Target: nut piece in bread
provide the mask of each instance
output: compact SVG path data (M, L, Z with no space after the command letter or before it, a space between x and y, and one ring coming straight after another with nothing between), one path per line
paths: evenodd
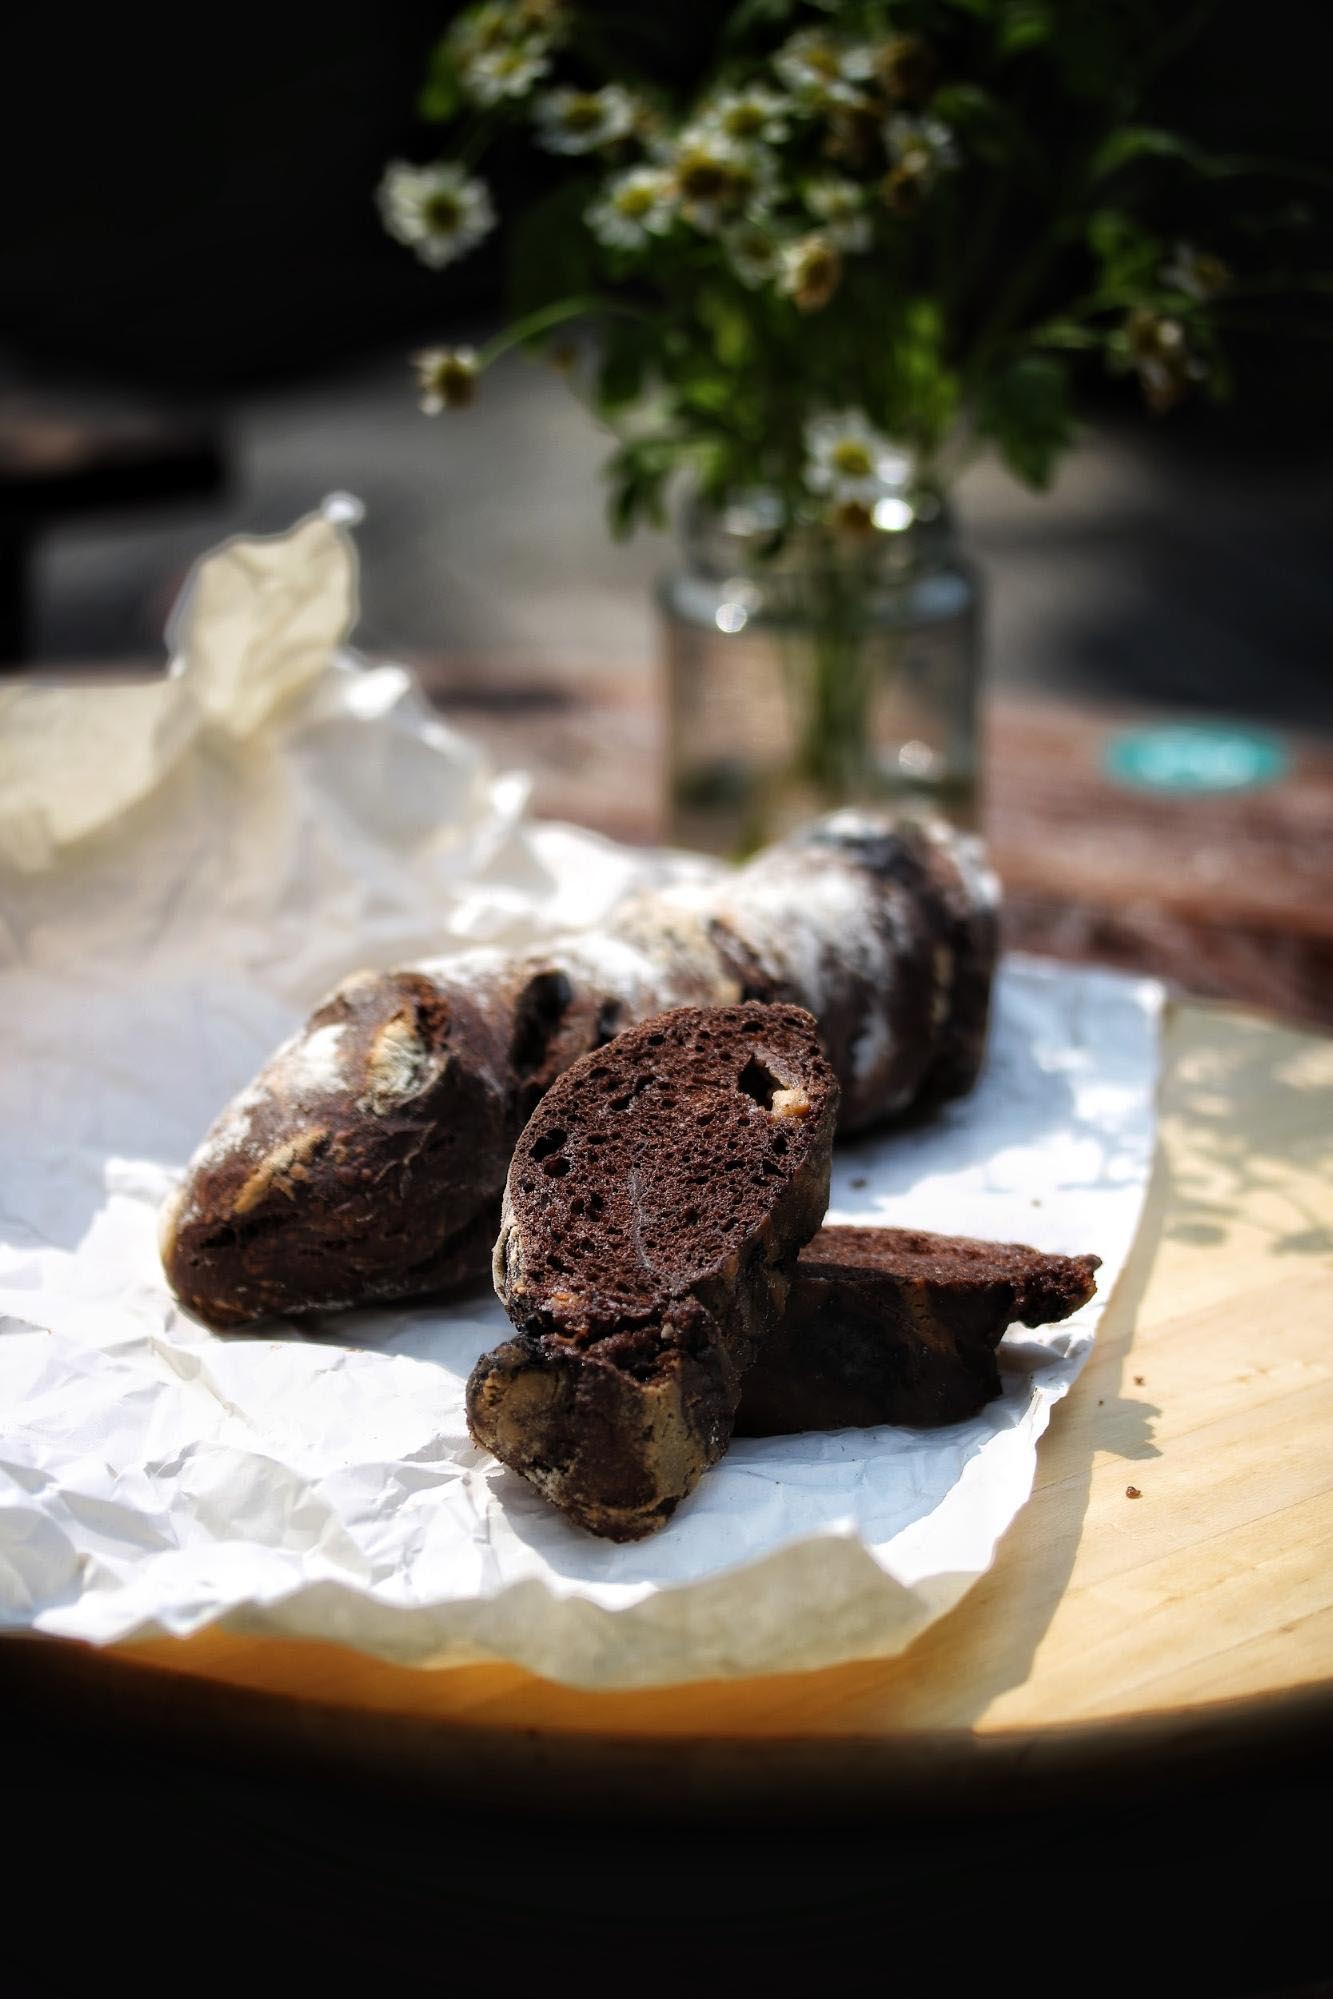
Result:
M838 1090L812 1018L799 1008L753 1004L719 1009L682 1008L644 1023L574 1065L548 1092L521 1137L509 1175L494 1267L495 1285L518 1336L478 1361L467 1386L471 1433L582 1527L615 1540L636 1540L661 1526L728 1445L745 1374L784 1306L795 1257L825 1213Z

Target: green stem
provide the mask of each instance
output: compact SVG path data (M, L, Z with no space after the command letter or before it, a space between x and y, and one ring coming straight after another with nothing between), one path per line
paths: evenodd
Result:
M638 308L595 294L586 294L555 302L532 313L504 328L482 347L477 357L477 369L485 369L510 349L572 320L596 313L644 319L649 316Z
M797 628L791 639L793 695L800 720L798 770L830 803L855 797L865 761L869 723L870 672L866 580L858 565L840 558L836 551L824 550L815 559L797 609Z

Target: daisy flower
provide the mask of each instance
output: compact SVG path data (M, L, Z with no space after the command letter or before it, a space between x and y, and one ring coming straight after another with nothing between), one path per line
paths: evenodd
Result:
M446 408L465 407L474 399L479 373L476 351L470 347L434 348L421 351L412 357L418 376L420 408L430 417L439 414Z
M819 28L809 28L792 35L772 59L777 73L795 95L822 104L860 104L863 94L860 87L874 76L874 52L860 45L844 44Z
M476 103L489 107L508 99L522 98L550 68L551 59L548 49L537 41L512 43L478 53L460 64L460 72L466 92Z
M911 459L870 423L864 412L855 409L812 418L804 428L807 460L806 483L812 492L827 494L837 506L857 505L872 509L885 495L900 491L911 472Z
M952 132L938 119L898 113L891 116L883 126L883 137L893 164L882 185L883 198L889 207L899 214L911 214L941 172L958 165L958 150Z
M1147 307L1137 307L1129 316L1124 329L1131 361L1147 403L1155 413L1162 414L1174 407L1195 383L1205 378L1208 371L1199 356L1192 351L1186 329L1178 319L1157 314Z
M808 184L803 192L806 205L822 224L826 235L843 252L862 252L869 248L872 236L872 225L864 210L862 189L856 182L837 176L829 176Z
M1202 251L1187 243L1176 244L1169 261L1161 268L1160 277L1165 286L1201 302L1225 289L1230 280L1231 273L1224 261L1213 253Z
M780 243L761 214L743 221L722 232L722 244L734 274L748 287L756 288L772 280L779 269Z
M903 113L895 113L886 120L883 130L886 147L894 163L929 177L958 164L958 149L952 133L940 120L929 116L918 117Z
M705 126L693 126L679 134L671 159L671 171L684 218L695 228L710 234L764 205L773 188L777 172L771 155L759 148L745 146Z
M599 241L609 247L633 250L644 246L651 236L667 233L674 218L674 184L669 173L660 168L640 166L613 178L602 195L587 210L584 218Z
M539 143L549 151L570 155L592 152L628 135L635 128L636 104L629 92L614 83L595 91L560 89L548 92L537 101L536 112Z
M512 10L503 4L487 4L465 12L456 19L448 34L448 44L461 67L484 53L500 50L515 40L515 22Z
M759 84L744 89L721 93L703 108L698 121L700 125L715 130L727 138L742 143L779 143L787 136L791 107L788 100Z
M438 270L465 255L495 227L495 212L487 186L458 163L440 163L420 168L399 160L389 164L378 189L378 202L388 234L414 251L423 263Z
M842 275L842 256L836 245L825 234L814 232L782 247L779 255L777 285L783 295L791 298L801 312L814 312L826 306L837 291Z

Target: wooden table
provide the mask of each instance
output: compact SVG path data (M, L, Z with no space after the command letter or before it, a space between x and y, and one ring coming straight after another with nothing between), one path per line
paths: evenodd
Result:
M155 1729L205 1730L248 1755L299 1752L327 1766L408 1776L456 1799L472 1794L602 1814L650 1797L658 1813L751 1813L799 1800L802 1814L878 1809L895 1794L988 1800L1040 1783L1105 1791L1135 1774L1209 1767L1333 1731L1333 1314L1333 1043L1233 1011L1182 1004L1167 1020L1160 1148L1141 1237L1108 1307L1090 1363L1040 1446L1035 1493L1004 1540L992 1572L902 1657L805 1675L611 1695L574 1692L500 1665L431 1672L396 1668L332 1646L206 1634L187 1642L126 1646L107 1656L73 1646L11 1645L9 1663L41 1675L49 1698L138 1712Z

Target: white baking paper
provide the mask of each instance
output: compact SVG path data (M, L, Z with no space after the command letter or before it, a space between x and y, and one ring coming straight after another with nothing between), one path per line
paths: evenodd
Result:
M976 1419L941 1430L874 1429L738 1442L658 1536L621 1548L577 1531L467 1439L462 1390L473 1359L507 1330L494 1299L333 1315L313 1329L218 1339L171 1300L156 1260L155 1212L211 1118L332 980L352 968L597 921L629 884L707 865L628 851L575 829L526 823L522 779L497 776L428 709L401 668L365 666L343 648L355 614L355 556L338 505L280 538L231 544L201 565L176 617L172 676L148 687L0 690L0 1624L109 1643L206 1627L327 1638L418 1666L497 1656L567 1683L607 1688L806 1668L901 1650L980 1576L1032 1484L1037 1440L1080 1368L1139 1219L1152 1150L1159 989L1146 981L1015 960L1001 969L992 1046L980 1088L925 1127L844 1147L836 1159L831 1220L901 1222L1102 1255L1099 1297L1066 1325L1005 1338L1003 1395Z

